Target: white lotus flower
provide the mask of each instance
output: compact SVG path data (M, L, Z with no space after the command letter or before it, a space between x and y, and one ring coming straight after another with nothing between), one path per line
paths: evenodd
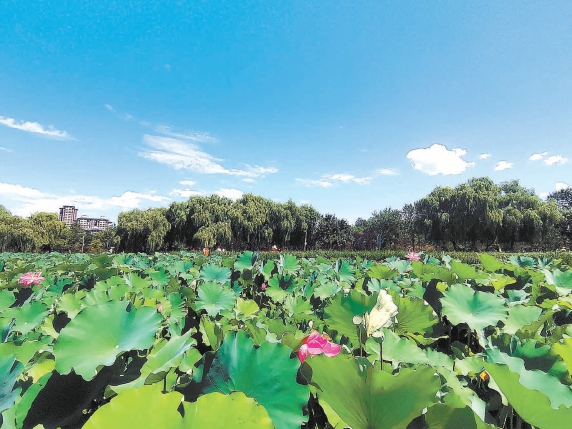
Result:
M379 330L384 327L389 327L393 322L392 317L396 316L398 312L398 308L393 301L391 296L387 292L386 290L381 290L378 295L376 304L370 312L366 313L362 316L354 316L353 321L354 324L362 324L366 330L366 336L380 337L384 334Z

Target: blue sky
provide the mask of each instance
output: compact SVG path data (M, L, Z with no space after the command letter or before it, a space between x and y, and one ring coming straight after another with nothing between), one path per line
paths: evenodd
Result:
M39 211L55 211L64 204L76 204L80 215L117 217L119 211L161 206L196 195L217 194L235 198L248 192L281 202L310 203L322 213L333 213L352 222L386 207L399 208L428 194L437 186L455 186L473 177L490 176L496 183L516 179L542 196L572 184L572 52L572 6L571 2L346 1L110 2L31 1L0 2L0 204L21 217Z

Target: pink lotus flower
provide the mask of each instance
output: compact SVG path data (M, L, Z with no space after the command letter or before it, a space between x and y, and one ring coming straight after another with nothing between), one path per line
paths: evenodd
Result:
M330 342L326 334L323 336L318 332L314 330L304 341L298 352L299 360L303 363L308 355L311 356L309 357L323 353L330 358L340 353L341 348L340 345Z
M266 288L267 287L265 283L262 283L261 288L261 289L263 292Z
M35 272L27 272L29 273L23 274L19 279L17 284L21 284L25 287L30 287L32 284L39 285L41 281L45 279L44 277L41 277L42 272L33 273Z
M405 254L404 258L405 257L408 261L419 261L420 259L420 254L416 252L410 251L409 253Z

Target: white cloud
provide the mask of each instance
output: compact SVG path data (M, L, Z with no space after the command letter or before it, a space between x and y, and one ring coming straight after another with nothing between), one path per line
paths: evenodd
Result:
M221 188L221 189L215 192L214 193L219 196L228 198L232 200L236 200L241 198L243 196L243 192L237 189L235 189Z
M18 122L13 118L11 118L0 116L0 125L40 135L45 137L62 140L70 140L73 138L65 131L61 131L56 129L51 125L46 128L40 124L36 122L26 122L24 121Z
M514 163L502 160L497 163L494 168L495 171L501 171L503 170L512 168L514 165Z
M444 145L438 144L434 144L428 148L415 149L408 152L407 157L411 162L413 168L429 175L436 175L440 174L447 175L453 175L460 174L465 171L468 167L472 167L476 163L469 163L462 159L462 156L466 155L466 151L460 148L455 148L449 151Z
M369 184L372 178L368 177L362 177L360 178L350 174L340 173L342 174L324 175L322 179L334 181L340 181L344 183L348 183L353 182L362 185Z
M181 181L178 183L184 186L191 186L195 185L196 182L188 180L184 180L186 181Z
M145 135L143 141L154 149L146 149L138 154L139 156L164 164L168 165L176 169L185 169L205 174L221 174L254 178L270 173L274 173L278 171L277 169L257 166L251 167L247 165L247 170L233 169L227 169L219 163L224 160L213 157L200 149L196 144L168 137Z
M127 191L120 195L105 199L97 196L71 194L67 195L57 195L46 193L34 188L25 187L17 184L0 183L0 196L10 200L14 202L14 208L11 212L16 215L26 217L36 212L51 212L58 213L60 207L64 205L73 205L82 211L95 214L113 208L119 208L126 210L141 208L144 202L164 203L170 201L170 198L158 195L153 191L146 193L139 193L131 191Z
M111 206L119 207L123 209L135 209L140 207L143 200L147 201L160 202L166 202L171 200L166 197L155 195L155 191L151 191L148 193L139 193L130 191L126 191L120 196L115 196L103 201L106 205Z
M380 175L398 175L398 173L395 169L391 168L382 168L384 169L380 169L376 170L376 173Z
M557 191L563 190L571 187L570 186L570 185L566 183L562 182L557 182L555 185L556 192Z
M548 198L549 192L543 192L539 194L539 197L545 200L546 200L547 196Z
M536 153L532 154L529 158L529 160L533 161L537 161L543 159L545 155L546 156L548 152L545 152L541 153Z
M492 155L489 153L483 153L479 155L479 159L486 159L490 157Z
M321 187L326 188L332 187L334 185L329 181L324 179L314 180L296 178L295 180L306 185L308 187L317 186Z
M545 159L544 162L546 165L550 165L557 164L561 165L567 162L568 159L560 155L556 155L558 156L551 156Z
M203 143L208 142L216 142L217 140L208 133L204 132L193 131L181 132L175 132L170 126L164 125L159 125L155 128L155 132L171 137L181 139L194 141Z
M10 152L14 152L12 150L4 147L0 147L0 151Z
M205 194L203 192L190 189L173 189L169 194L170 196L177 197L189 198L193 196L200 196Z
M256 181L252 178L246 177L248 178L243 178L242 180L243 182L252 183Z
M109 104L105 104L104 107L108 110L115 113L117 111Z

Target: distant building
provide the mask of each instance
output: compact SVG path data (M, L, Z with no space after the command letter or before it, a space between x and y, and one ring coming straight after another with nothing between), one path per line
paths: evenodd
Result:
M68 206L64 205L63 207L59 209L59 214L58 219L63 222L64 222L69 226L70 226L75 222L76 222L77 217L78 209L75 208L75 206Z
M109 220L103 216L96 218L87 217L86 215L83 215L75 221L83 229L87 231L94 232L104 231L113 227L114 227L114 223Z
M65 222L69 227L75 223L76 223L84 230L91 232L97 232L106 230L114 227L116 225L103 216L97 218L93 218L83 215L79 218L77 218L78 209L73 206L64 206L59 209L59 213L58 220Z

